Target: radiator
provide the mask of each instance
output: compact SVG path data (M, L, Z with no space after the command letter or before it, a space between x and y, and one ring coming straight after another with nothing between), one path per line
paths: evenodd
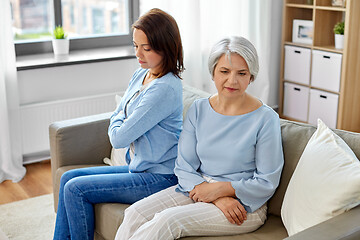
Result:
M113 111L115 108L115 93L110 94L87 97L42 103L24 105L20 106L22 140L24 163L28 163L38 161L45 159L49 159L49 126L52 122L70 119Z

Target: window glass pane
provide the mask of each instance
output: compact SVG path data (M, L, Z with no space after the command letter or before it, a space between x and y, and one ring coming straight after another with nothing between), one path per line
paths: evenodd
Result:
M61 0L62 12L62 17L63 27L71 38L95 37L113 35L125 35L129 34L129 4L128 0Z
M54 22L54 20L52 0L10 0L12 13L12 17L14 38L15 42L30 41L38 41L42 39L50 40Z

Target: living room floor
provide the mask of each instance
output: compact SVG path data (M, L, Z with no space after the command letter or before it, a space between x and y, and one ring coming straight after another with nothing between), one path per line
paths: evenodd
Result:
M52 183L51 168L50 160L46 160L41 162L29 164L25 166L27 170L25 177L18 183L14 183L8 180L1 183L0 186L0 204L3 204L26 199L46 194L53 193Z

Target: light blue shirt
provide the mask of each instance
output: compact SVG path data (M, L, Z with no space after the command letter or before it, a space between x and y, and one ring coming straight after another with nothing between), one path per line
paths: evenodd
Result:
M179 181L177 190L187 193L197 185L205 181L202 175L209 177L216 181L229 181L235 190L236 196L248 212L252 212L256 210L269 200L278 186L283 165L283 156L280 125L278 114L265 104L250 113L234 116L223 115L214 111L210 104L208 99L200 99L195 101L188 111L183 127L183 131L180 135L178 157L175 164L175 172Z
M140 89L148 70L140 68L135 72L123 97L118 107L114 112L110 119L110 125L108 131L109 138L111 143L114 148L129 148L130 144L134 143L134 155L132 160L127 152L126 156L126 160L129 165L130 172L147 172L163 174L174 174L174 163L177 156L177 146L179 137L182 127L182 111L183 107L182 98L182 86L181 79L171 73L169 73L160 78L151 81L143 91L140 91L138 96L134 99L133 97Z

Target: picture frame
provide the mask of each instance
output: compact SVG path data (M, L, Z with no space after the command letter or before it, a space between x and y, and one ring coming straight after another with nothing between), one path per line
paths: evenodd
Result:
M337 7L346 7L346 0L332 0L332 6Z
M305 20L295 19L293 20L293 24L292 41L295 43L312 44L313 42L313 21L309 20Z

